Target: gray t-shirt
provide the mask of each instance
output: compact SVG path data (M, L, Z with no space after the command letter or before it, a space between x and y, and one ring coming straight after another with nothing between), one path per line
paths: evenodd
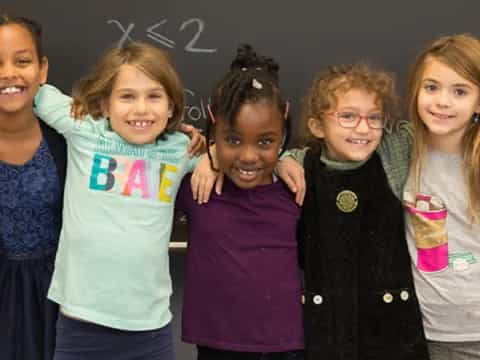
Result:
M426 339L438 341L480 341L480 226L471 222L468 211L468 194L463 169L462 156L458 154L449 154L430 150L426 155L420 179L419 191L415 193L413 174L408 180L404 195L404 202L406 210L407 238L412 261L414 280L423 316Z

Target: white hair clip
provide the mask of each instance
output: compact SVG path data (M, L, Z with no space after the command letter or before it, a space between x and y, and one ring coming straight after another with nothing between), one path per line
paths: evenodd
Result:
M256 89L260 90L264 87L263 86L259 81L254 78L253 77L252 83L252 87L256 88Z

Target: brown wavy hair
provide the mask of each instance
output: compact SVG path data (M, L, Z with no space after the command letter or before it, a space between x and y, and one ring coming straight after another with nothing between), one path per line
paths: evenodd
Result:
M176 71L171 60L166 52L154 46L145 43L137 42L132 42L120 48L117 47L108 49L99 59L90 74L79 80L75 85L73 91L74 106L81 108L84 112L89 114L96 119L102 116L102 101L106 100L111 94L112 89L117 76L122 65L127 64L135 67L152 79L162 84L169 98L173 111L173 115L169 120L165 130L168 133L176 130L183 118L185 103L185 99L183 87L179 76Z
M415 189L419 188L423 157L427 148L427 136L428 132L419 115L417 99L421 84L423 73L429 60L434 59L449 67L462 77L480 87L480 40L472 35L466 33L441 37L433 41L420 53L410 69L407 100L409 116L414 126L415 136L411 170L415 180ZM467 130L463 139L463 159L464 171L468 193L468 208L470 216L473 222L480 223L480 125L472 122Z
M338 97L354 88L363 90L376 95L377 100L377 104L382 110L387 119L387 129L391 129L395 124L398 118L399 100L393 75L387 71L373 68L365 62L351 64L330 66L316 75L310 88L304 100L301 128L301 143L306 146L316 149L321 146L323 139L319 139L313 136L308 127L308 121L311 117L321 122L326 111L335 107L338 101Z

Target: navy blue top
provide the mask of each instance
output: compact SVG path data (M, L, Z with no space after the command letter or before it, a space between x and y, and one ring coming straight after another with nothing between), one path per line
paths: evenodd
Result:
M0 250L10 256L27 258L32 256L45 254L55 251L58 241L61 224L61 220L58 215L61 204L61 187L57 170L53 157L46 142L44 137L38 149L31 160L22 165L12 165L0 161Z

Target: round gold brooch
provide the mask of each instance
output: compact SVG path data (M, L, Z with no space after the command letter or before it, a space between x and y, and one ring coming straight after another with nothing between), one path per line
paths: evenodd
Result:
M352 212L357 208L358 204L358 199L357 195L353 192L349 190L343 190L337 195L336 202L337 207L343 212L348 213Z

